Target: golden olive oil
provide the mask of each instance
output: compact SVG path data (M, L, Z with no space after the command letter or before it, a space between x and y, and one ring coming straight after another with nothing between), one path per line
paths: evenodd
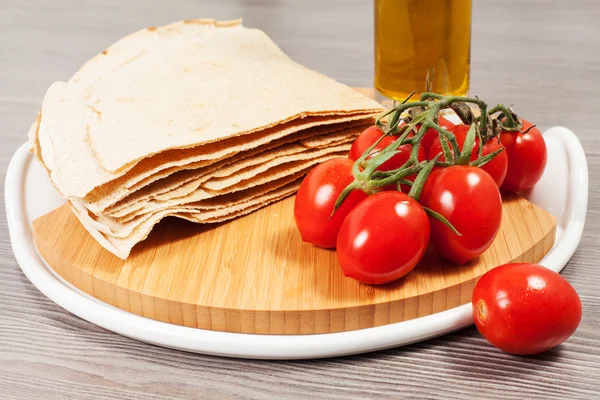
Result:
M382 95L395 100L401 100L415 90L414 100L425 90L427 73L432 78L432 88L434 92L446 95L466 95L469 87L471 16L472 0L375 0L375 87Z

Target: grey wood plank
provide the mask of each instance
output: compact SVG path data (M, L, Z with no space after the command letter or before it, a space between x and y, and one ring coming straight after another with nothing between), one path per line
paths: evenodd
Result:
M294 362L276 362L226 359L185 353L143 344L114 334L74 317L49 301L31 285L18 268L11 251L4 212L0 213L0 398L99 398L147 399L194 398L204 399L257 398L451 398L530 399L534 398L593 399L600 398L600 296L599 244L600 234L600 138L595 118L600 105L597 93L600 87L600 3L593 0L520 1L516 0L474 1L472 63L472 92L492 102L514 103L518 111L544 129L556 125L567 126L577 133L586 150L590 174L590 196L588 218L581 246L563 273L580 293L585 313L579 329L571 339L559 347L536 357L512 357L491 348L473 328L410 346L365 355L335 359ZM233 18L243 16L246 25L264 29L293 59L352 86L372 85L372 2L363 0L309 1L278 0L176 1L41 1L0 0L0 186L3 193L5 172L10 156L23 141L48 86L55 80L66 80L83 62L124 35L139 28L198 17Z

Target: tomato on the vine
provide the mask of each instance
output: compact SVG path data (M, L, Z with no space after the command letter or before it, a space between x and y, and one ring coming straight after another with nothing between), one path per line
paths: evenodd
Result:
M492 243L500 227L502 212L502 201L497 185L488 173L479 168L471 166L456 165L433 171L425 183L420 199L420 203L445 217L456 229L462 236L458 235L440 221L430 218L431 226L431 243L438 253L447 258L460 264L464 263L482 254Z
M428 218L423 208L413 199L404 193L388 191L375 194L370 196L355 207L346 218L340 229L337 241L337 257L345 275L367 284L384 284L398 279L410 272L422 258L428 245L430 230Z
M547 152L545 142L539 130L528 121L521 119L522 127L520 132L513 132L503 131L501 134L501 140L506 150L508 161L508 170L502 188L512 192L516 192L533 187L540 179L544 171L547 160Z
M354 161L359 159L369 147L373 145L384 133L376 126L371 126L363 131L355 140L352 145L349 154L348 158ZM387 171L396 169L401 167L407 162L410 157L412 147L410 144L399 146L397 150L401 153L395 155L390 159L382 164L377 169L381 171ZM399 136L387 136L382 139L372 151L367 159L374 157L377 153L397 140ZM425 152L421 145L418 151L418 162L425 161ZM395 184L385 188L386 190L396 190ZM416 176L411 175L406 178L412 181ZM408 191L404 184L403 191Z
M345 187L354 181L352 170L354 162L346 158L334 158L319 165L310 172L303 181L299 189L295 200L294 209L295 220L303 241L308 242L320 247L329 248L335 247L339 229L345 218L355 205L365 198L366 194L360 190L354 190L330 219L335 203Z
M503 150L492 159L480 168L486 171L494 180L499 188L504 181L508 168L508 160L506 150ZM462 124L447 129L455 135L459 149L462 151L470 126ZM498 138L491 138L483 147L482 152L482 156L490 154L504 147ZM441 153L440 161L445 161L442 151L441 140L437 136L430 147L427 155L429 160ZM473 146L470 161L477 160L480 142L476 136Z
M480 278L474 289L472 300L474 321L480 333L494 346L507 353L522 355L536 354L557 346L573 334L581 321L582 309L578 294L568 281L559 274L542 266L526 263L513 263L497 267L489 271Z

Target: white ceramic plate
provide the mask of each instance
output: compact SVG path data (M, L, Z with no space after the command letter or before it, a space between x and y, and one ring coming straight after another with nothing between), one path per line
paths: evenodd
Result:
M379 350L417 342L463 328L472 323L471 304L465 305L426 317L379 327L340 333L305 335L262 335L219 332L186 327L160 322L123 311L100 301L76 289L54 273L38 254L34 245L31 224L34 219L58 207L64 202L55 191L42 168L29 153L24 145L13 156L7 173L5 191L9 231L13 250L20 267L31 282L46 296L60 306L83 319L119 334L156 345L188 351L222 356L265 359L302 359L340 356ZM534 189L524 195L537 205L551 212L558 220L557 235L555 245L541 263L545 266L558 272L566 265L578 246L583 230L587 208L588 190L588 175L585 154L577 137L567 128L555 127L544 133L548 149L548 163L544 176Z

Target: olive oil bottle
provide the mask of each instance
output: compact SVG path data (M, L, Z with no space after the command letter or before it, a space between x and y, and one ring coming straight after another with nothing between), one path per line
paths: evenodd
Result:
M418 95L424 91L428 74L433 91L445 95L466 95L469 87L471 20L472 0L375 0L375 71L374 86L381 95L396 100L401 100L415 90L416 94L412 99L418 99Z

